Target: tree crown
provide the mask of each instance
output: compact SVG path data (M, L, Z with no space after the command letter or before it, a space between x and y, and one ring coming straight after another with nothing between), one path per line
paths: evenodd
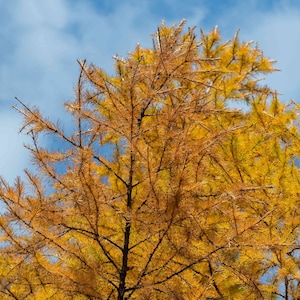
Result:
M1 179L0 197L6 208L0 219L1 238L0 293L3 299L149 299L255 299L299 297L299 170L296 162L299 155L298 105L294 103L287 105L280 102L277 92L261 84L260 76L275 71L272 60L266 58L256 44L239 42L238 33L230 41L222 42L217 27L207 34L201 31L198 40L194 28L185 31L182 23L170 27L162 24L153 36L153 48L143 48L139 45L126 59L115 56L115 73L112 77L95 65L80 61L80 72L74 101L64 105L74 120L74 131L68 135L61 126L42 116L38 110L21 103L19 110L24 117L23 129L32 137L32 144L26 146L31 153L36 167L35 173L26 170L27 183L19 179L11 186ZM55 150L41 147L38 138L44 132L59 140L64 145ZM232 108L235 102L242 103L247 109Z

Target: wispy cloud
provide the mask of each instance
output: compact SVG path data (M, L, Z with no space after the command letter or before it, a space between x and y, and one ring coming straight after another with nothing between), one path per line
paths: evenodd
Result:
M73 84L77 81L78 69L76 59L86 59L111 72L113 61L111 57L117 53L122 56L133 50L137 42L144 46L151 46L151 35L163 19L169 24L178 23L183 18L188 19L188 26L197 25L207 30L218 24L225 38L229 38L241 27L241 38L247 40L256 39L267 55L279 61L278 66L284 71L271 77L268 82L284 94L284 99L300 97L300 92L297 81L297 76L300 64L297 60L297 51L300 45L300 35L298 31L300 21L299 5L288 1L265 1L263 6L260 1L205 1L191 0L187 2L179 0L128 1L62 0L41 1L37 0L14 0L6 1L0 0L0 137L2 142L0 149L0 173L10 181L28 165L28 156L21 145L27 138L17 133L21 120L20 116L10 108L16 96L26 103L39 106L43 113L54 119L63 115L62 103L73 98Z
M270 76L267 80L269 85L283 94L282 99L286 101L293 99L300 101L300 90L299 79L300 61L298 58L298 54L300 47L300 9L296 7L288 7L284 5L275 8L274 11L258 15L256 21L256 26L252 26L248 23L246 29L245 36L254 38L259 40L259 45L266 55L269 56L277 61L276 65L281 71Z

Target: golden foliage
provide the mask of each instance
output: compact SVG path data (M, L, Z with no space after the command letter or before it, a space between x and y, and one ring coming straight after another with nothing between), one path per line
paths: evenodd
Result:
M0 198L6 209L0 220L1 235L0 286L1 299L222 299L270 299L278 296L296 298L299 294L299 154L298 105L281 103L276 92L260 84L259 75L275 71L273 64L253 43L240 43L237 33L232 40L223 43L217 27L207 35L202 31L198 41L194 28L184 32L184 22L169 28L163 24L153 36L153 49L145 49L138 45L126 60L115 56L115 76L110 76L96 66L79 61L81 70L74 101L65 105L75 121L73 134L68 135L61 128L21 102L21 112L25 119L23 128L32 138L32 144L28 146L37 169L36 175L26 170L27 183L17 179L13 187L1 180ZM37 139L41 133L49 134L61 140L61 149L53 150L41 148ZM241 109L231 108L239 102Z

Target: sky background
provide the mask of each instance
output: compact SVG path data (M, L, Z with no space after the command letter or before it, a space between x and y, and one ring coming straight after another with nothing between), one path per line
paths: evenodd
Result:
M231 39L240 28L240 39L244 41L254 40L268 57L277 60L276 67L282 71L267 77L266 83L282 94L281 99L286 102L292 99L300 103L300 87L299 80L300 61L299 57L300 41L300 0L294 0L139 0L0 0L0 158L0 173L8 182L12 182L16 176L22 175L22 170L30 166L29 153L22 145L28 141L26 135L18 133L23 118L11 107L16 104L15 96L28 105L39 107L42 113L53 120L61 119L68 126L69 119L65 117L63 103L74 98L73 88L78 78L79 68L76 59L86 59L109 72L113 72L113 55L117 54L124 57L140 43L142 47L152 47L151 34L156 32L163 19L168 26L180 22L183 18L187 20L187 26L201 28L208 33L217 24L224 40Z

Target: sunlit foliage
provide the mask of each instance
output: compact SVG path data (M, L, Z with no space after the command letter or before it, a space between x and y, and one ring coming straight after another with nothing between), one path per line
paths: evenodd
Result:
M96 66L80 61L80 73L74 101L64 105L74 120L71 134L65 132L63 127L48 120L38 110L21 103L16 109L24 115L23 131L32 137L32 143L26 146L31 153L36 168L35 172L25 171L26 181L17 179L12 187L1 178L0 197L5 209L0 218L0 299L285 299L300 298L299 243L299 107L296 103L284 104L279 101L277 92L261 84L261 76L275 71L273 64L255 44L239 42L238 33L229 41L223 43L217 28L207 34L201 31L198 39L195 28L184 30L184 22L172 27L162 24L153 36L153 47L149 49L138 46L126 59L115 56L115 74L111 76ZM57 146L42 148L38 136L46 134L60 142Z

